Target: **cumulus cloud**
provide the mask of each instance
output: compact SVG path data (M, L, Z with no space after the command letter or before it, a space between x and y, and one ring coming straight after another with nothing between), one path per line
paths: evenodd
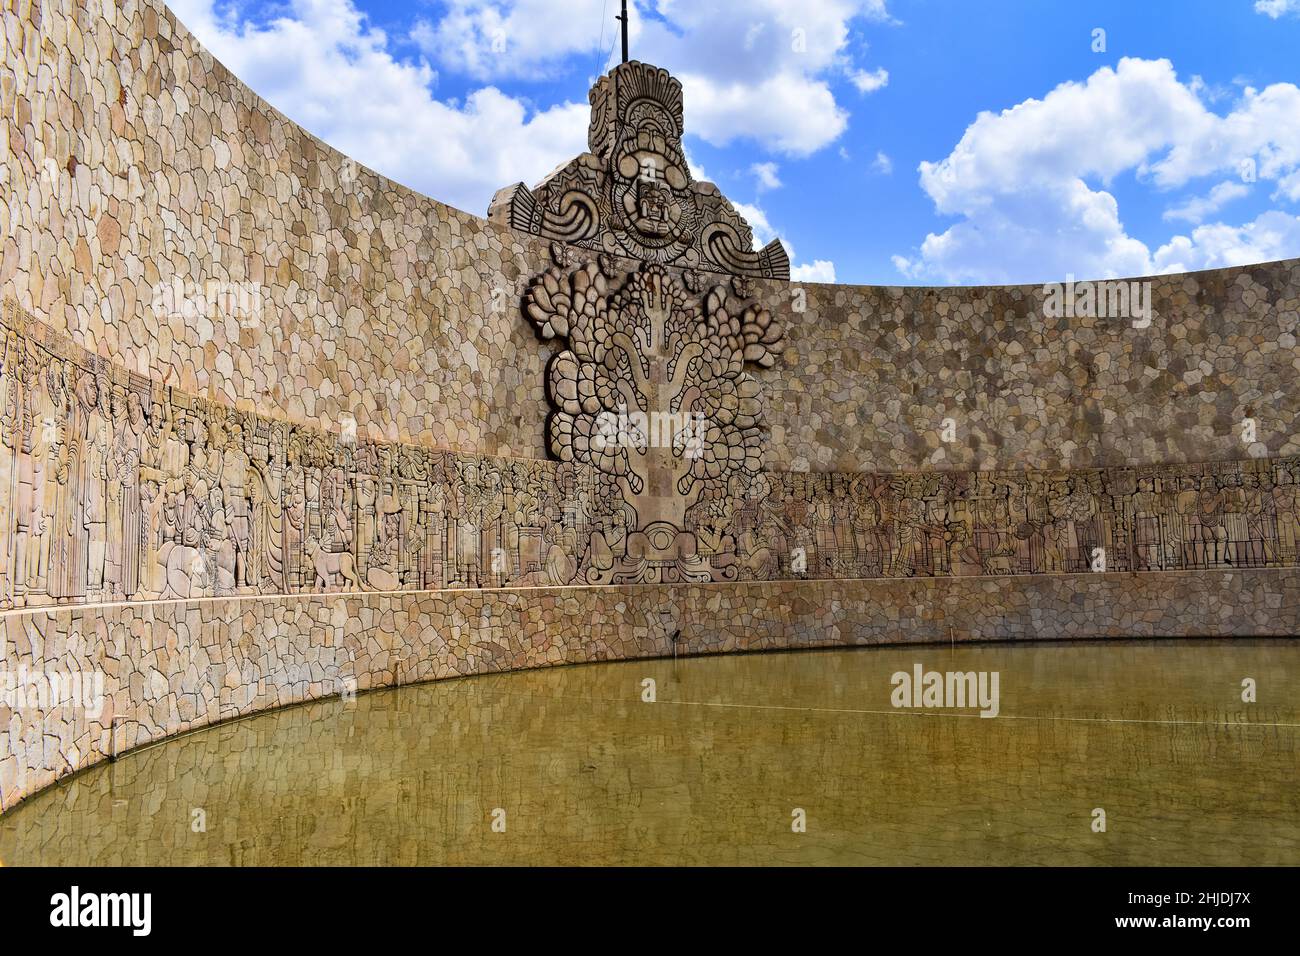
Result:
M878 151L872 165L872 169L877 172L884 175L891 175L894 167L891 159L887 154L882 151Z
M887 85L889 78L888 71L883 68L879 68L873 71L859 70L852 70L849 75L850 80L860 93L866 94L882 88Z
M1202 222L1206 216L1218 211L1222 206L1234 199L1243 197L1249 193L1249 187L1240 181L1226 180L1217 184L1204 196L1193 197L1182 204L1167 209L1162 216L1167 220L1184 220L1194 224Z
M833 283L836 281L834 262L820 259L807 264L791 267L791 281L802 282Z
M765 211L757 205L738 202L733 202L733 206L748 223L753 233L754 243L755 248L760 249L777 237L777 232L769 222ZM793 253L788 243L785 244L793 260Z
M683 83L690 131L719 147L738 139L749 139L770 150L803 157L835 141L847 127L848 112L836 100L830 81L843 75L864 94L885 85L889 74L881 68L868 69L854 62L848 51L849 25L856 18L890 23L884 0L730 0L649 0L629 7L629 32L633 57L669 68ZM508 77L540 78L551 74L570 57L593 56L593 73L612 65L608 56L616 47L612 3L604 12L608 27L602 43L600 24L605 0L575 0L566 4L560 23L553 0L454 0L438 20L421 20L411 36L436 65L485 80Z
M585 150L589 105L566 102L540 111L492 86L477 89L461 101L439 100L432 92L438 76L428 63L403 61L393 54L388 36L371 25L349 0L292 0L284 14L257 25L217 11L213 0L169 0L176 15L223 64L285 114L333 146L396 181L478 215L484 215L494 190L514 181L537 182L560 163Z
M784 0L718 0L706 4L695 0L656 0L657 18L643 20L633 46L638 57L665 65L681 78L685 92L688 128L712 144L722 146L741 139L753 140L766 149L793 156L806 156L836 141L848 126L848 112L837 101L830 83L837 76L873 78L862 83L883 85L888 73L877 74L854 62L848 52L849 25L856 17L885 22L889 18L883 0L804 0L796 5Z
M1288 13L1295 14L1300 14L1300 0L1256 0L1254 7L1255 11L1266 15L1273 19L1277 19Z
M554 73L574 54L591 54L596 71L602 73L616 40L618 28L607 0L564 0L561 19L554 0L448 0L446 12L435 22L423 17L417 20L410 36L429 57L448 68L482 80L510 77L541 78Z
M1207 225L1172 240L1153 255L1147 245L1127 233L1109 184L1126 172L1157 189L1171 190L1212 174L1236 176L1239 182L1224 181L1207 196L1175 207L1176 217L1195 223L1243 193L1243 181L1274 181L1275 198L1294 198L1300 186L1300 88L1280 83L1259 91L1247 88L1225 116L1210 111L1198 95L1196 83L1180 83L1170 61L1124 58L1116 66L1099 69L1085 82L1064 82L1041 99L1030 99L999 113L981 112L945 159L919 164L920 182L939 213L960 218L942 233L928 235L913 254L895 256L895 266L908 278L950 282L993 283L1042 281L1069 273L1105 277L1177 270L1175 263L1257 261L1262 250L1298 255L1294 231L1266 216L1242 227Z
M778 176L779 168L774 162L753 163L750 168L750 172L755 178L760 191L776 189L781 187L782 183Z
M1293 257L1300 253L1300 217L1272 209L1240 227L1219 223L1197 226L1189 236L1177 236L1157 250L1154 260L1157 272L1180 272L1231 266L1244 263L1263 262Z

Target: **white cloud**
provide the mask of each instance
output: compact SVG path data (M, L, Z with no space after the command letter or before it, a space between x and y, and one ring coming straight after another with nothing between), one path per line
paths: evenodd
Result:
M589 105L565 102L539 111L491 86L474 91L462 102L438 100L431 91L437 75L426 62L413 63L395 58L386 35L370 25L349 0L292 0L285 14L259 26L215 14L213 0L169 0L176 15L225 66L285 114L338 149L396 181L475 214L484 215L494 190L515 181L537 182L558 165L585 149Z
M763 80L756 85L740 81L715 80L709 77L683 73L679 75L685 89L687 129L715 146L726 146L740 139L750 139L773 151L795 157L805 157L833 142L848 126L848 113L839 107L825 82L791 74L778 74Z
M889 78L888 71L882 67L873 71L859 70L851 71L849 75L851 81L860 93L866 94L882 88L887 85Z
M1300 13L1300 0L1256 0L1254 7L1255 11L1276 19L1287 13Z
M887 154L882 151L878 151L872 165L873 170L884 175L891 175L894 167L891 159Z
M927 235L916 254L898 256L895 265L908 278L977 283L1032 282L1072 274L1099 277L1174 271L1173 261L1221 261L1252 256L1262 249L1285 250L1295 233L1262 218L1243 227L1201 226L1190 236L1172 240L1154 257L1145 243L1127 234L1109 183L1126 172L1161 189L1179 188L1198 177L1227 173L1240 176L1244 162L1255 177L1278 182L1275 197L1300 192L1300 88L1280 83L1259 92L1248 88L1224 117L1209 111L1191 84L1180 83L1169 61L1124 58L1116 66L1099 69L1084 83L1064 82L1041 99L1029 99L1000 113L981 112L946 159L919 164L920 182L940 213L961 219L942 233ZM1236 185L1220 185L1199 205L1187 202L1185 219L1208 214L1240 193Z
M611 49L616 46L618 28L607 0L564 0L562 13L553 0L449 0L446 13L437 21L417 20L410 37L427 55L449 68L479 79L511 77L539 78L554 72L567 57L577 54L591 55L596 72L604 72Z
M686 100L687 128L718 147L747 138L770 150L794 156L806 156L835 141L847 127L848 113L836 100L829 81L834 76L870 75L848 53L849 23L856 18L889 20L883 0L802 0L797 5L786 0L656 0L657 19L643 19L632 46L637 57L665 66L682 80Z
M733 206L748 223L753 233L755 249L760 249L777 237L777 233L768 220L765 211L758 206L739 202L733 202ZM787 242L786 247L793 260L793 252Z
M828 79L843 74L864 93L884 85L889 77L884 69L867 70L855 63L847 51L850 21L859 18L891 23L883 0L723 0L646 0L629 8L630 55L667 68L683 82L689 131L720 147L738 139L752 139L765 148L793 156L805 156L835 141L847 126L848 114L836 101ZM605 0L566 0L562 14L552 0L451 0L449 10L435 22L420 21L412 38L440 66L479 78L544 76L554 72L567 58L590 55L595 73L607 68L606 49L615 47L614 3L604 10L608 25L602 50L599 26Z
M1194 224L1202 222L1206 216L1218 211L1222 206L1234 199L1243 197L1249 193L1249 187L1238 181L1226 180L1215 185L1206 196L1192 197L1180 205L1167 209L1162 216L1167 220L1184 220Z
M916 276L920 270L919 264L912 259L894 253L890 258L892 263L897 271L903 276L908 278L912 278Z
M757 186L760 191L774 190L781 187L782 183L778 176L779 168L774 162L752 163L750 171L757 181Z
M791 281L802 282L833 283L836 281L834 262L820 259L808 264L791 267Z
M1235 227L1220 223L1198 226L1190 237L1177 236L1157 250L1154 258L1157 272L1180 272L1231 266L1243 263L1264 262L1296 256L1300 248L1300 218L1281 211L1273 210L1264 213L1251 222Z

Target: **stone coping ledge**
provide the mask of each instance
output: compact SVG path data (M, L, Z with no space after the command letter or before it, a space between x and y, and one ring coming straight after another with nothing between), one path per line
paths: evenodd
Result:
M742 652L917 644L1137 638L1293 638L1300 634L1300 568L1248 570L935 577L429 591L347 592L250 596L24 609L0 617L5 671L40 675L81 673L102 682L95 706L68 698L0 705L0 802L5 808L85 767L169 737L286 705L435 680L559 665Z
M920 582L966 582L1076 578L1081 580L1098 579L1143 579L1159 577L1251 574L1258 575L1300 573L1300 568L1282 567L1245 567L1130 571L1021 573L982 575L920 575L908 577L883 576L840 578L806 578L730 581L604 584L584 584L383 590L373 589L273 594L241 594L82 604L42 605L0 611L0 620L30 615L126 608L141 608L217 604L226 602L309 601L355 598L479 594L525 594L557 592L615 592L650 589L719 589L753 587L767 590L814 585L845 585L890 582L901 584Z

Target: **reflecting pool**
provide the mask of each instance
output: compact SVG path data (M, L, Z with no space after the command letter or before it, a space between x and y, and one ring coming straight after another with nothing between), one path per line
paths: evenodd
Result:
M1300 642L1236 640L875 648L603 664L496 675L402 688L296 707L217 727L139 751L76 776L0 816L0 864L964 864L1300 864L1300 790L1297 781ZM998 672L998 717L983 719L974 708L895 709L893 675L919 666L926 672ZM1258 702L1242 702L1245 679L1254 680Z

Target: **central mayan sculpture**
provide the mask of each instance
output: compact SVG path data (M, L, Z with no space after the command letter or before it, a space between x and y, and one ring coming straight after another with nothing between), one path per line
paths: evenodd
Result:
M784 332L768 310L750 299L755 278L789 279L789 260L779 240L754 253L750 227L712 183L693 183L681 148L682 98L681 85L663 69L632 61L615 68L591 89L590 149L529 191L522 183L499 191L492 204L489 218L551 241L557 266L533 278L523 300L524 313L542 339L561 345L548 368L548 447L557 460L597 473L622 507L593 517L580 549L587 584L727 580L736 578L734 544L726 534L730 498L744 493L760 470L764 427L759 383L748 370L772 367L783 347ZM613 261L618 256L642 260L637 272L621 273Z
M683 101L681 84L662 68L630 60L601 77L589 92L592 111L588 136L589 150L558 169L532 190L520 183L499 190L490 204L488 219L523 232L594 250L660 264L758 278L789 279L789 257L777 238L757 253L752 250L752 232L747 222L711 182L693 182L682 147Z

